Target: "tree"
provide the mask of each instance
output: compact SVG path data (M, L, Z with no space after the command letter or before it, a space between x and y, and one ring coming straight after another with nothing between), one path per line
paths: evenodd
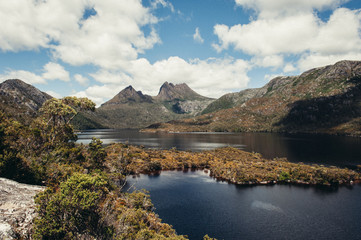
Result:
M40 144L44 144L44 147L51 148L60 144L68 143L70 141L75 141L77 138L73 128L71 124L72 119L77 115L78 111L83 110L89 110L93 111L95 108L95 104L90 100L86 98L66 97L62 99L58 99L54 98L46 101L40 110L41 115L34 123L33 127L35 132L37 132L38 142L40 139Z

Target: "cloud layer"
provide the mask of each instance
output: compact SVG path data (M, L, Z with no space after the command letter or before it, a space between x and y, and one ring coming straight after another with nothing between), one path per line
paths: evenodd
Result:
M45 1L31 0L18 0L14 1L0 1L0 50L4 52L46 51L51 60L40 69L36 69L32 72L28 71L7 69L0 75L1 79L19 78L33 84L43 84L53 80L68 82L74 81L87 89L72 93L76 95L89 97L99 104L110 98L129 84L147 94L156 95L161 84L166 81L176 83L185 83L201 94L212 97L218 97L225 93L239 90L248 86L250 80L248 74L250 70L265 68L272 72L265 77L273 76L275 72L292 73L323 65L330 64L343 59L361 59L361 11L339 7L348 0L234 0L235 6L243 9L245 13L250 13L251 17L248 23L229 26L221 23L212 27L216 42L207 47L215 58L197 59L185 59L171 55L163 59L157 59L152 62L146 59L146 51L162 44L158 31L162 30L159 23L168 20L157 18L157 8L163 8L176 16L179 12L169 0L150 0L148 6L144 6L142 0L49 0ZM208 29L197 22L186 35L193 36L194 43L198 48L202 43L202 49L207 48L198 26ZM94 71L89 73L76 72L74 66L90 65ZM328 18L321 18L319 13L326 10L332 12ZM233 55L245 59L236 59ZM69 73L69 68L75 72Z
M0 1L0 22L4 23L0 26L0 50L8 51L35 50L41 48L50 48L54 56L69 64L74 65L94 64L103 68L115 68L126 67L128 61L136 59L138 55L161 41L152 26L159 21L148 9L143 6L140 0L104 0L100 1L92 0L64 0L60 1L54 0L42 1L18 0L16 1ZM141 28L146 26L150 26L150 33L146 36Z
M99 82L105 84L90 87L81 93L76 93L80 96L89 96L94 98L92 100L99 104L112 94L114 95L127 86L131 85L138 90L142 90L145 94L153 95L157 94L161 85L166 81L170 81L176 84L185 82L193 89L204 96L219 97L225 93L239 90L246 87L249 81L247 74L251 66L248 62L240 59L227 58L219 59L209 59L205 60L195 59L188 61L178 57L171 57L165 60L158 61L152 64L145 58L138 59L131 62L131 67L128 68L127 74L121 71L114 71L102 70L90 75Z
M361 40L360 36L361 24L361 15L360 10L352 10L344 8L338 8L334 10L329 19L323 20L316 14L315 10L333 9L346 1L338 0L322 0L318 1L306 0L298 0L294 1L282 0L269 1L265 0L236 0L236 4L245 8L254 10L256 15L256 19L247 24L238 24L230 27L223 24L214 25L214 33L220 41L212 46L219 52L228 49L232 47L236 50L241 51L251 56L255 57L261 66L265 66L264 62L271 56L285 57L290 55L297 56L301 56L298 64L299 70L305 70L312 67L333 63L336 61L346 59L359 59L361 52ZM282 62L279 58L277 62Z

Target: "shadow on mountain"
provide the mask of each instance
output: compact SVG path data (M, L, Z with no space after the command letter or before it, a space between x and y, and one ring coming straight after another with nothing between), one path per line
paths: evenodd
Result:
M296 101L289 106L291 110L289 111L288 115L274 125L281 127L281 131L296 132L322 132L333 127L339 126L341 124L348 123L352 121L360 121L361 113L361 77L356 77L349 80L354 86L342 94L326 97L322 97L305 100ZM356 130L361 131L361 124L355 124L359 129Z

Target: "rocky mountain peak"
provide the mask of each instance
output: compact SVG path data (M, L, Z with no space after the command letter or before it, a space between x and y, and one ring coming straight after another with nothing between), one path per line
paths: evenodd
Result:
M102 105L102 106L113 105L131 103L136 103L149 102L149 103L153 102L153 101L152 97L148 95L144 95L141 91L136 91L131 85L127 87L120 92L110 100L103 104Z
M171 101L176 99L183 100L200 100L209 99L207 98L202 96L197 93L191 89L188 85L184 83L175 85L171 83L165 82L161 87L159 92L155 99L163 101Z
M40 108L45 101L52 98L49 94L43 92L33 86L26 83L19 79L11 79L7 80L0 84L0 96L6 96L8 101L13 101L19 104L29 103L29 108L36 111Z
M5 112L14 117L18 120L22 122L27 122L31 117L35 117L38 113L38 111L45 101L52 98L49 94L45 93L34 87L18 79L11 79L7 80L0 84L0 109Z

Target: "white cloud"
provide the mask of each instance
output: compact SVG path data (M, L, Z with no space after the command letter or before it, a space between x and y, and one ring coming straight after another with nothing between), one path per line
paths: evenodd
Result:
M193 36L193 38L196 42L201 43L205 42L204 41L204 39L202 38L198 27L197 27Z
M270 56L260 57L255 57L250 61L254 64L261 67L271 67L276 69L280 67L284 64L284 61L283 56L279 55L268 55Z
M271 0L273 1L265 0L235 0L237 6L241 6L245 8L252 9L256 11L260 18L265 18L274 17L278 15L291 15L296 13L305 12L311 12L315 9L320 11L328 9L333 9L337 7L341 4L350 1L348 0L316 0L318 1L312 0Z
M51 96L59 99L63 97L63 96L53 91L49 90L50 91L44 91Z
M52 0L46 1L19 0L15 1L0 1L0 50L7 51L33 50L41 47L51 49L54 56L70 64L75 65L93 64L105 68L112 69L125 67L128 61L136 59L138 54L160 42L159 37L154 29L151 29L150 34L146 36L143 31L143 27L151 27L159 21L147 8L143 7L141 0L70 0L56 1ZM94 8L95 15L83 19L84 10Z
M308 54L304 54L300 59L298 62L299 70L304 71L308 70L312 68L319 67L335 63L342 60L355 60L360 61L361 57L361 53L359 52L349 52L351 53L332 55L325 55L316 53Z
M273 79L275 78L284 75L281 73L277 74L265 74L264 79L268 82Z
M97 73L90 75L96 80L104 84L101 86L92 86L82 93L84 95L95 101L99 104L102 101L108 100L125 87L131 85L137 90L141 90L143 93L155 96L158 92L161 85L166 81L176 84L182 83L186 83L197 92L203 95L211 97L219 97L224 94L232 91L236 91L246 87L249 81L247 74L251 67L250 64L243 60L230 58L218 59L209 59L205 60L195 59L188 61L178 57L171 57L165 60L159 61L152 64L147 60L143 58L132 61L131 67L127 69L127 74L120 71L107 71L101 70Z
M9 79L19 79L29 84L43 84L47 82L40 76L31 72L22 70L9 70L4 73L0 75L0 79L3 81Z
M155 9L159 6L157 5L160 5L165 8L169 8L172 12L175 12L174 6L169 1L163 0L155 0L151 2L151 5L153 9Z
M214 34L218 36L219 42L212 46L219 52L232 48L252 56L252 62L259 66L268 67L276 67L278 62L286 73L293 71L297 68L304 71L306 67L320 66L333 63L340 60L353 59L361 54L361 39L360 35L361 27L361 11L344 8L337 8L346 0L322 0L318 1L308 0L276 0L272 1L266 0L236 0L236 4L242 7L255 10L256 16L247 24L239 24L232 26L221 24L214 25ZM298 66L281 66L286 63L281 62L281 57L293 57ZM328 9L332 11L329 19L325 20L319 18L316 11L322 11ZM278 56L280 61L268 61L274 56ZM274 63L274 66L268 63Z
M287 73L296 71L297 69L293 64L289 63L288 63L284 66L283 71L285 73Z
M39 75L29 71L19 70L8 70L4 72L4 73L0 75L0 78L5 80L8 79L20 79L30 84L47 84L46 80L57 80L66 81L66 82L70 81L69 72L64 69L64 67L59 64L51 62L50 62L43 66L42 73L43 74Z
M89 82L89 79L85 77L80 74L76 74L75 73L74 78L79 84L83 86L87 86Z
M111 71L102 69L95 73L89 74L91 76L98 82L106 84L121 84L129 82L133 81L132 80L132 78L128 75L121 71Z
M43 68L44 72L42 75L43 78L49 80L60 80L68 82L70 79L69 72L64 69L64 67L59 64L51 62L48 62Z
M245 61L240 59L236 60L231 58L217 59L209 59L205 60L195 59L188 61L178 57L170 57L170 58L150 64L146 59L140 59L133 62L133 69L130 69L129 72L135 82L144 87L152 89L151 94L155 94L159 91L159 86L166 81L174 83L186 83L193 89L199 93L207 96L218 97L227 92L247 87L249 80L247 73L251 66Z
M310 45L312 40L317 36L318 28L318 19L311 13L306 14L294 15L280 18L264 19L254 21L248 24L241 25L241 24L230 27L223 25L216 25L214 28L214 33L218 36L220 43L219 45L214 45L219 52L232 46L237 50L240 50L250 55L267 56L288 53L296 54L305 51Z
M95 85L90 87L83 91L78 92L73 94L73 96L80 97L86 97L93 101L97 106L98 107L107 100L108 100L114 96L119 92L127 86L119 85L115 85L109 84L111 85L101 85L103 86Z

